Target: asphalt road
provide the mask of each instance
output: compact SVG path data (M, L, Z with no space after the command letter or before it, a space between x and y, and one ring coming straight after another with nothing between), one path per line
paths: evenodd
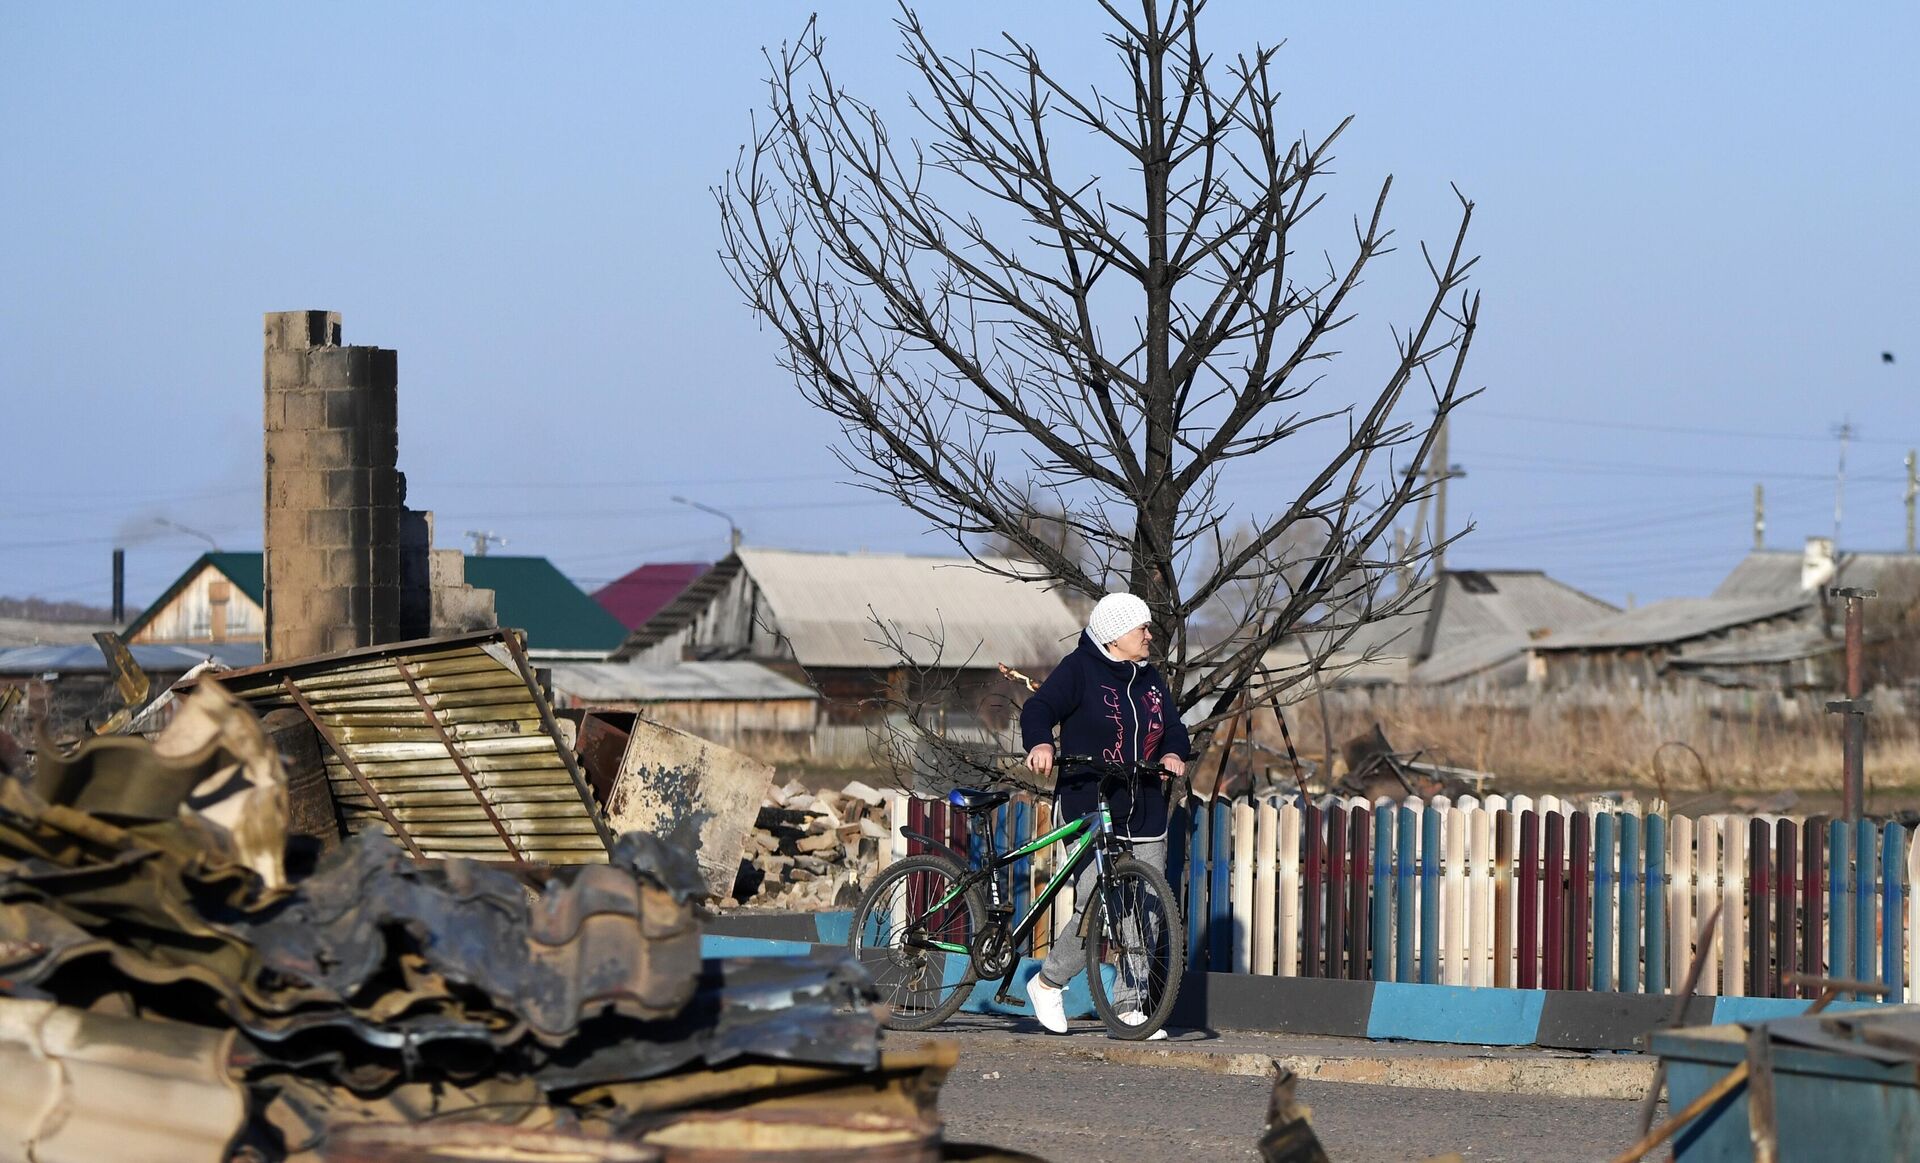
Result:
M1097 1160L1253 1160L1271 1089L1267 1080L1184 1069L1109 1064L1060 1051L967 1044L938 1101L949 1140L983 1142L1023 1150L1057 1163ZM1474 1161L1606 1160L1636 1138L1635 1102L1464 1093L1339 1083L1300 1083L1296 1097L1311 1108L1313 1124L1333 1163L1421 1160L1452 1152Z

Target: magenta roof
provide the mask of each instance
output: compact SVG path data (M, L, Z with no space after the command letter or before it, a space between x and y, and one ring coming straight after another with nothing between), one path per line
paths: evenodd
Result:
M708 563L689 562L685 563L651 563L643 565L592 594L595 601L629 630L639 627L668 604L711 567Z

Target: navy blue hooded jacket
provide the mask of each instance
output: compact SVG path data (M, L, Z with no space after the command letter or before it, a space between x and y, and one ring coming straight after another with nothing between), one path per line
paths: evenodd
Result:
M1067 656L1024 704L1020 717L1023 745L1028 752L1042 743L1055 743L1054 730L1059 727L1056 755L1091 755L1115 762L1150 763L1166 755L1189 758L1190 740L1164 680L1154 666L1110 659L1084 630L1075 651ZM1140 780L1142 794L1134 795L1132 787L1120 789L1110 800L1118 833L1142 839L1159 837L1167 831L1166 800L1157 777ZM1075 819L1096 809L1098 776L1088 771L1066 771L1056 767L1056 797L1062 819Z

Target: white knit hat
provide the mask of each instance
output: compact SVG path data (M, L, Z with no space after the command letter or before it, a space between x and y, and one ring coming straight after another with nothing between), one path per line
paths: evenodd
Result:
M1087 626L1089 635L1095 643L1104 646L1111 643L1130 631L1151 621L1151 612L1143 600L1127 592L1114 592L1102 597L1092 611Z

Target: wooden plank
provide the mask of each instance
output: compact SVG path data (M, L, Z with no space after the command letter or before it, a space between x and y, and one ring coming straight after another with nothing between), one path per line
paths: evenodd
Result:
M1325 825L1322 812L1317 806L1309 805L1303 815L1303 835L1302 976L1319 977L1323 975L1324 957L1322 925L1325 882Z
M1804 920L1800 931L1801 945L1798 966L1802 978L1823 976L1826 972L1826 950L1824 913L1826 901L1822 876L1826 861L1825 849L1828 838L1827 820L1817 815L1806 819L1801 830L1802 849L1800 890ZM1795 986L1796 996L1809 998L1814 996L1803 983Z
M1669 980L1676 983L1685 980L1693 958L1694 875L1697 855L1694 844L1695 820L1675 815L1669 822L1667 896L1669 947Z
M1849 889L1852 877L1852 831L1844 821L1832 820L1828 824L1826 878L1826 893L1828 917L1826 940L1827 961L1826 976L1838 978L1856 978L1863 975L1855 972L1854 945L1851 937L1852 915Z
M1383 797L1377 803L1371 815L1373 827L1373 855L1371 885L1371 978L1377 981L1391 981L1394 947L1392 938L1394 865L1392 844L1397 812L1392 801Z
M1515 874L1517 882L1517 946L1518 954L1516 983L1518 988L1531 989L1539 987L1540 951L1538 900L1540 895L1539 856L1541 823L1539 813L1529 810L1518 815L1520 836Z
M1589 989L1588 953L1592 916L1590 899L1591 885L1591 814L1577 809L1569 818L1568 862L1568 891L1565 924L1566 937L1564 959L1567 988L1577 990Z
M1253 962L1253 942L1255 926L1254 905L1256 820L1258 814L1250 801L1241 798L1231 806L1231 891L1232 936L1231 949L1232 972L1245 974L1251 971Z
M1747 856L1747 889L1749 912L1746 936L1746 956L1745 987L1748 994L1754 996L1774 996L1774 980L1772 972L1773 943L1770 939L1773 915L1771 896L1772 885L1773 829L1768 820L1756 817L1748 821Z
M1277 861L1278 896L1275 926L1275 971L1278 976L1301 976L1300 949L1300 916L1303 812L1296 804L1289 802L1281 806L1278 814Z
M1746 934L1747 828L1738 817L1723 817L1721 894L1726 903L1721 913L1720 948L1723 964L1723 993L1729 996L1743 996L1746 991Z
M1467 888L1468 922L1467 942L1469 954L1468 981L1470 985L1483 987L1492 985L1493 944L1492 822L1492 814L1488 809L1476 807L1468 812Z
M1411 983L1418 980L1416 957L1419 891L1417 877L1421 813L1418 798L1410 798L1402 802L1397 814L1396 834L1395 923L1395 975L1398 982Z
M1257 975L1274 975L1276 954L1275 933L1278 885L1278 847L1279 807L1275 798L1267 797L1260 800L1255 810L1255 847L1253 859L1254 871L1252 894L1253 931L1250 958L1250 971Z
M1419 979L1422 983L1433 984L1439 982L1440 925L1443 905L1441 896L1442 822L1446 806L1446 797L1435 797L1422 814L1421 827L1421 865Z
M1209 899L1210 921L1209 965L1215 971L1227 971L1231 965L1234 933L1230 880L1232 853L1232 805L1225 799L1216 799L1212 804Z
M1877 913L1875 895L1879 849L1876 824L1871 820L1863 818L1855 823L1854 867L1855 949L1853 977L1868 981L1881 981L1882 977L1878 959L1879 946L1876 929Z
M1493 925L1492 948L1492 985L1503 988L1514 986L1514 907L1515 817L1511 810L1503 808L1494 813L1494 859L1492 879Z
M1642 986L1641 968L1643 911L1645 888L1642 839L1644 824L1642 816L1629 812L1622 812L1617 816L1620 835L1620 858L1618 882L1619 910L1619 947L1617 990L1627 993L1638 993Z
M1358 981L1371 977L1368 958L1370 931L1369 886L1369 870L1371 862L1371 811L1364 805L1349 805L1349 846L1348 894L1347 977Z
M1466 985L1466 911L1465 871L1467 838L1465 812L1456 808L1447 812L1443 821L1445 849L1443 859L1443 947L1442 980L1444 984Z
M1796 992L1791 985L1792 975L1799 964L1797 939L1798 929L1796 884L1799 872L1797 846L1798 825L1791 818L1781 818L1775 826L1775 875L1773 936L1774 940L1774 962L1770 980L1769 996L1794 997Z
M1904 961L1901 937L1904 918L1901 879L1906 863L1904 829L1897 823L1889 822L1884 826L1881 866L1881 947L1882 981L1890 988L1886 1000L1898 1005L1904 998Z
M1346 943L1347 887L1347 871L1348 809L1344 801L1334 800L1326 810L1326 931L1323 974L1330 978L1344 978L1343 957Z
M1695 821L1695 838L1697 853L1694 908L1696 917L1706 918L1722 899L1719 871L1719 854L1723 820L1720 816L1706 816ZM1704 995L1719 994L1720 932L1717 925L1705 937L1707 945L1698 992Z
M1602 993L1615 990L1617 873L1616 866L1618 842L1616 838L1617 818L1613 812L1598 813L1594 820L1592 896L1593 907L1591 988Z
M1566 817L1556 809L1542 813L1542 920L1540 937L1541 959L1541 986L1547 989L1565 989L1566 911L1565 835Z
M1644 820L1643 884L1642 889L1645 906L1644 937L1644 991L1653 994L1664 993L1667 989L1669 957L1668 922L1669 883L1668 820L1658 813L1649 813Z

